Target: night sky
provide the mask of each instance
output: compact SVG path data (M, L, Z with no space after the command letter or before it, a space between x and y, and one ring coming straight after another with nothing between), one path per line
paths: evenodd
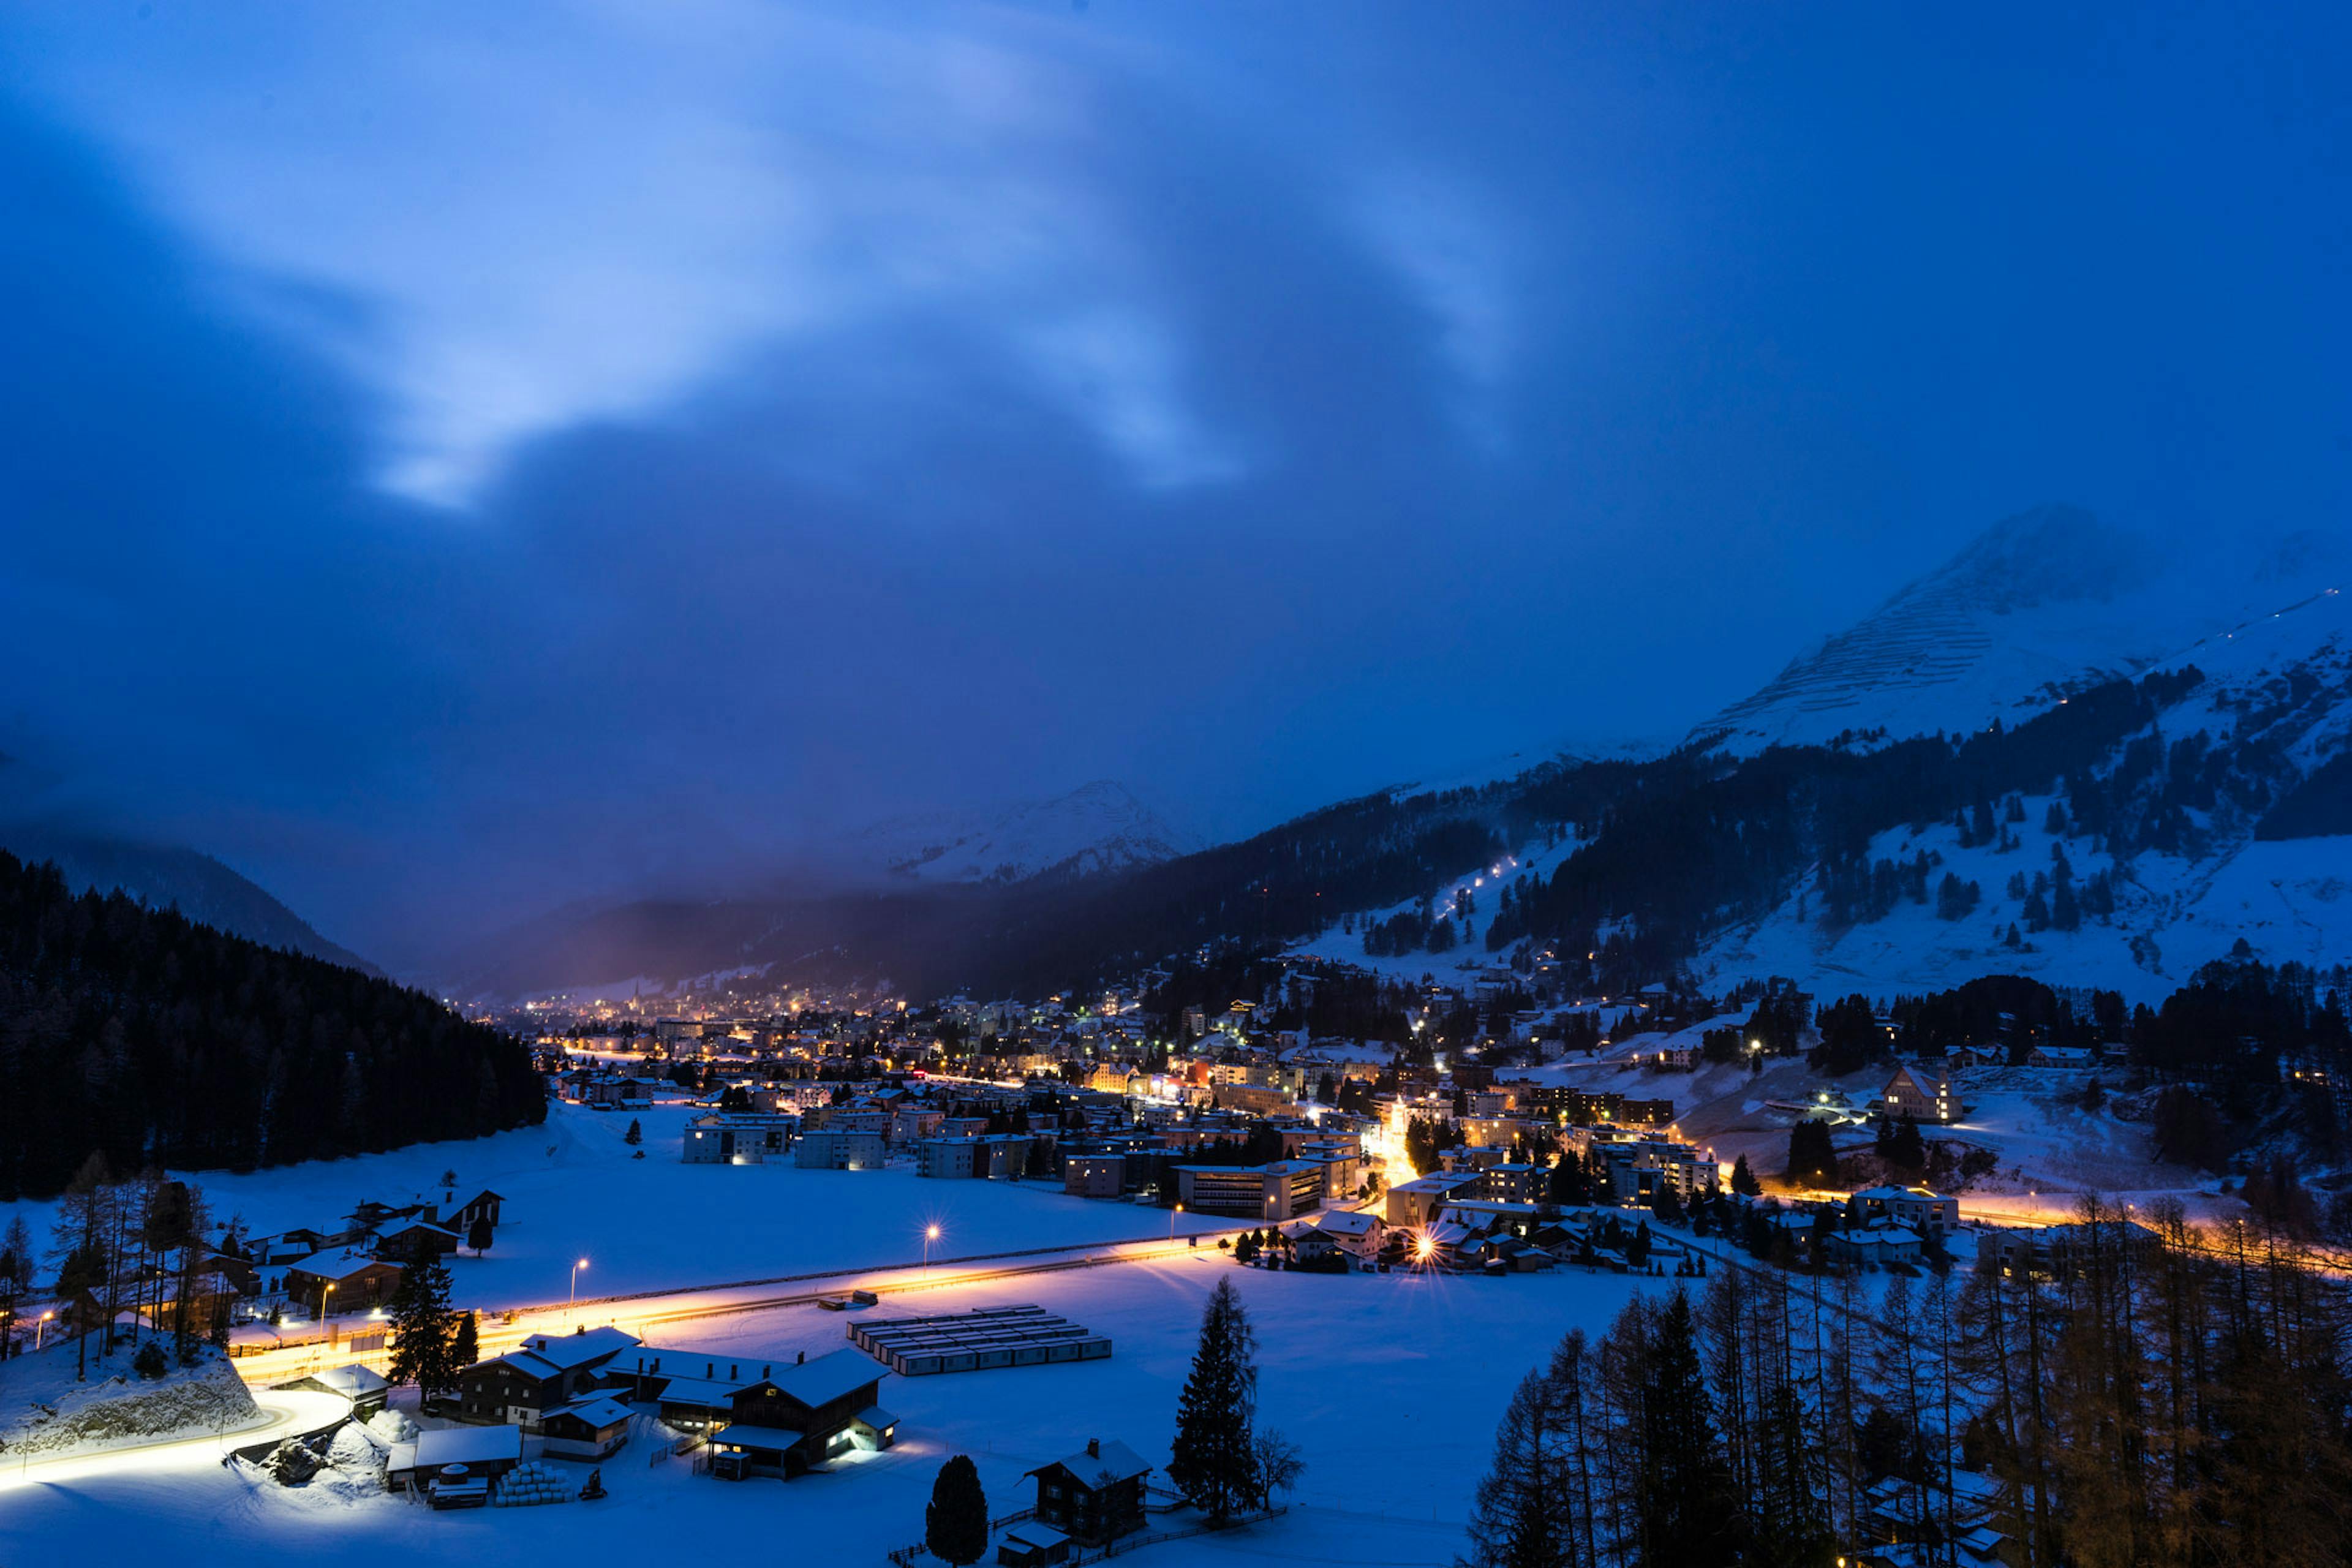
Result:
M738 873L893 810L1046 795L1115 777L1201 834L1234 835L1349 793L1580 740L1677 735L2002 516L2053 500L2228 546L2252 531L2341 525L2346 498L2352 68L2342 7L1197 4L195 5L192 0L39 0L0 9L0 519L1 736L20 795L222 855L340 939L390 961L576 897Z

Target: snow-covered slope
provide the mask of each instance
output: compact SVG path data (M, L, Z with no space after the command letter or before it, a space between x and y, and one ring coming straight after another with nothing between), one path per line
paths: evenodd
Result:
M1118 783L1098 780L1056 798L997 807L928 813L885 821L851 837L845 847L861 866L928 883L1015 882L1050 872L1082 876L1133 868L1173 858L1197 847Z
M2344 552L2333 540L2306 532L2264 547L2232 540L2224 550L2167 549L2073 507L2049 506L2005 520L1937 570L1904 587L1870 616L1795 659L1765 687L1695 731L1743 753L1774 743L1822 743L1848 731L1895 737L1978 729L1998 718L2013 725L2089 684L2148 669L2194 645L2338 584L2344 574Z
M2192 832L2179 850L2146 850L2117 859L2092 835L2045 830L2057 781L2052 790L2023 796L2023 821L2012 825L2013 847L1964 843L1954 824L1890 829L1871 843L1868 858L1907 862L1924 850L1935 860L1930 887L1948 873L1979 885L1983 902L1959 920L1940 920L1933 902L1900 901L1887 917L1836 930L1824 926L1814 889L1801 885L1764 918L1722 933L1703 951L1696 967L1717 979L1786 974L1821 994L1914 992L1942 988L1985 973L2030 973L2054 984L2114 988L2137 1000L2156 1000L2242 940L2264 959L2328 967L2352 963L2352 835L2257 840L2260 813L2232 809L2226 801L2189 814ZM2168 746L2203 734L2218 768L2269 779L2273 799L2352 744L2352 595L2324 589L2142 663L2140 669L2199 669L2206 679L2158 715L2153 731ZM2023 900L2009 890L2014 876L2049 872L2059 850L2080 879L2105 870L2115 885L2116 911L2068 931L2053 927L2008 942L2011 925L2024 926Z

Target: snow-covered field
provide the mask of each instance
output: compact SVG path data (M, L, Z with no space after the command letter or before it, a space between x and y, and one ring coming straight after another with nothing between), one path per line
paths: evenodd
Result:
M858 1173L801 1171L787 1163L763 1166L686 1165L679 1157L686 1106L606 1114L560 1102L544 1126L469 1142L421 1145L391 1152L238 1175L194 1172L217 1218L241 1215L247 1234L268 1234L299 1225L331 1226L365 1198L393 1203L419 1193L440 1196L439 1176L455 1173L460 1200L487 1186L506 1199L493 1247L478 1259L467 1250L451 1260L456 1299L471 1307L563 1302L575 1260L589 1260L578 1281L582 1298L921 1261L926 1226L938 1225L937 1258L1166 1237L1170 1215L1159 1209L1066 1197L1056 1180L1017 1184L919 1179L908 1165ZM51 1205L20 1205L36 1236L46 1236ZM623 1142L632 1116L643 1124L643 1161ZM1219 1227L1184 1215L1178 1233Z
M1136 1559L1144 1567L1244 1562L1435 1564L1449 1562L1497 1418L1515 1382L1570 1327L1600 1330L1642 1282L1571 1271L1497 1280L1399 1275L1330 1277L1244 1270L1209 1251L1174 1264L1122 1266L935 1293L927 1310L1034 1300L1112 1337L1117 1352L1108 1362L883 1381L881 1399L902 1418L898 1447L797 1481L730 1484L691 1475L682 1460L654 1464L641 1440L603 1465L607 1501L444 1515L396 1498L303 1493L246 1480L205 1456L179 1456L121 1472L11 1489L0 1501L0 1562L49 1561L68 1551L121 1563L169 1552L223 1561L268 1560L288 1553L423 1554L433 1563L501 1564L520 1559L625 1561L674 1553L688 1543L723 1544L729 1556L761 1540L785 1542L798 1559L879 1563L887 1551L919 1540L932 1476L949 1454L973 1455L996 1514L1034 1501L1024 1471L1081 1447L1089 1437L1117 1438L1163 1465L1202 1301L1218 1277L1236 1279L1258 1332L1262 1419L1300 1444L1310 1466L1290 1514L1244 1531L1153 1545ZM697 1324L682 1342L782 1359L840 1347L844 1318L798 1307Z

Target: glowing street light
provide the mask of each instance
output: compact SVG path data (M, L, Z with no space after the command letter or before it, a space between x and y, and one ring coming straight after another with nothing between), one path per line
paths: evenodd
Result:
M588 1260L583 1258L577 1260L572 1267L570 1277L570 1293L568 1300L568 1310L576 1315L576 1283L578 1272L588 1267Z
M940 1227L936 1222L927 1226L925 1232L924 1272L927 1279L929 1272L931 1246L940 1237Z
M53 1310L46 1310L41 1313L37 1329L37 1352L40 1349L45 1337L46 1326L54 1316Z
M1171 1214L1171 1221L1170 1238L1172 1243L1175 1235L1177 1216L1182 1213L1183 1206L1180 1201L1172 1206Z

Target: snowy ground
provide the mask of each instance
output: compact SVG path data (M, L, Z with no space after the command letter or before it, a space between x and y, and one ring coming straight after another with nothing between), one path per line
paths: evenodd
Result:
M505 1564L524 1552L614 1561L674 1553L681 1543L790 1540L798 1555L868 1563L920 1537L922 1507L939 1463L953 1452L973 1455L997 1514L1034 1500L1023 1472L1100 1437L1120 1439L1162 1464L1202 1301L1219 1276L1235 1279L1258 1330L1262 1417L1301 1445L1310 1467L1290 1515L1244 1532L1155 1545L1136 1560L1145 1567L1254 1562L1440 1564L1460 1547L1460 1523L1512 1384L1571 1326L1597 1331L1643 1282L1572 1271L1506 1279L1262 1273L1207 1255L1178 1263L1118 1267L937 1294L938 1309L1034 1300L1113 1337L1117 1352L1108 1362L883 1382L882 1401L903 1418L898 1447L798 1481L728 1484L692 1476L679 1460L651 1465L648 1445L637 1441L603 1467L608 1501L444 1515L396 1499L311 1496L250 1483L205 1457L176 1456L134 1469L15 1488L0 1508L0 1561L46 1561L68 1549L121 1562L169 1552L237 1562L354 1549L373 1553L426 1552L434 1563ZM804 1307L696 1324L689 1343L778 1358L841 1346L843 1318Z
M921 1260L927 1226L940 1227L934 1256L944 1258L1037 1247L1166 1237L1170 1219L1163 1210L1066 1196L1057 1180L1017 1184L919 1179L908 1165L862 1173L800 1171L788 1163L763 1166L686 1165L678 1156L688 1108L668 1105L632 1113L603 1113L560 1102L543 1128L244 1175L195 1172L216 1217L241 1215L248 1235L335 1223L366 1197L391 1202L420 1193L439 1196L438 1176L454 1171L461 1198L488 1186L506 1199L494 1245L480 1259L465 1251L451 1260L457 1300L472 1307L562 1303L575 1259L589 1259L578 1280L581 1298ZM637 1161L622 1140L633 1116L643 1123L645 1159ZM47 1235L48 1205L20 1205L36 1236ZM1178 1234L1220 1226L1183 1215Z

